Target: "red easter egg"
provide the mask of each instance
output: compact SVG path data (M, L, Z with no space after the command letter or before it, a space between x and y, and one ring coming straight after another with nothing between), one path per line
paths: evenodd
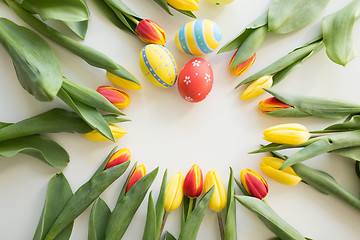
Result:
M213 82L213 72L211 67L209 63L205 59L201 58L194 58L185 65L181 71L178 78L178 90L180 94L186 101L191 102L199 102L205 99L210 92L212 88Z

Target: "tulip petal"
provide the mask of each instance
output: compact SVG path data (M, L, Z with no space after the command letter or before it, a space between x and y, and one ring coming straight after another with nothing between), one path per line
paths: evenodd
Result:
M273 85L272 76L264 76L260 78L251 83L243 92L241 96L241 99L244 100L248 100L256 97L260 95L266 91L262 88L269 88Z

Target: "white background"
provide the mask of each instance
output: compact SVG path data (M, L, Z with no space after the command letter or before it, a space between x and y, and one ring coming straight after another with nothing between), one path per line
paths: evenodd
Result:
M266 98L265 94L253 100L241 101L240 96L243 89L233 90L239 82L316 36L320 30L320 17L307 27L295 33L284 35L270 34L258 52L256 61L247 73L240 77L235 77L228 72L228 64L233 53L211 54L204 57L212 64L215 79L212 91L204 101L196 104L188 103L180 97L176 86L169 89L155 87L143 77L138 64L139 54L144 44L135 37L114 27L89 1L91 16L88 33L84 43L106 54L130 70L141 82L143 89L139 91L128 91L131 96L131 105L124 110L131 122L120 124L129 134L115 142L90 142L78 134L63 133L46 135L63 146L70 154L70 163L63 171L74 191L86 182L114 146L130 148L133 162L145 165L149 171L160 165L159 174L151 188L156 199L163 171L167 168L169 177L181 170L184 176L193 164L199 164L205 177L206 171L216 169L227 186L230 165L238 179L241 169L250 168L259 171L259 163L265 154L251 155L246 154L265 142L262 138L262 130L275 124L298 122L313 130L319 130L338 121L316 118L294 119L280 119L264 115L257 108L258 102ZM0 239L12 240L31 239L34 233L43 207L48 180L59 171L34 158L21 154L10 158L0 157ZM265 177L269 185L269 193L266 199L276 212L305 236L318 240L342 239L347 240L359 239L359 212L334 197L323 195L302 183L294 187L285 186ZM360 101L359 95L360 57L349 63L345 68L330 61L322 50L289 75L276 89L318 96ZM68 108L59 99L49 103L39 102L21 88L17 80L10 58L4 49L0 47L0 67L1 85L0 90L1 122L16 122L56 107ZM198 18L207 18L216 22L223 31L223 40L220 46L237 36L244 27L267 9L270 1L254 0L250 1L238 0L223 7L213 6L203 0L197 13ZM154 20L164 28L167 34L166 46L173 54L180 70L192 57L179 51L174 44L175 35L182 25L193 20L176 12L172 17L151 0L134 0L124 2L142 17ZM70 79L95 89L101 85L112 85L105 77L105 71L90 66L81 59L59 46L48 41L56 52L64 75ZM345 187L359 197L359 181L354 174L354 161L332 154L325 154L305 162L310 166L321 169L331 174ZM274 236L255 215L237 203L237 230L239 239L265 240ZM146 215L147 196L122 239L141 239ZM208 210L199 231L198 239L219 239L216 214ZM71 240L87 239L87 226L90 208L76 219ZM109 187L101 196L112 209L126 177L122 177ZM178 236L180 229L180 209L170 213L165 229ZM21 25L26 26L24 22L14 15L4 4L0 2L0 17L6 17ZM350 1L331 1L321 16L334 12ZM355 26L355 42L359 43L360 31L358 22Z

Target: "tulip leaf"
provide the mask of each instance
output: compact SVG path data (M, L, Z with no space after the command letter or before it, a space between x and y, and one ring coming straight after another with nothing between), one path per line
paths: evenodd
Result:
M22 4L25 8L30 9L40 15L40 17L44 20L52 19L64 21L81 21L89 19L89 12L87 7L85 3L81 0L63 0L59 1L39 0L22 0Z
M101 193L110 185L124 173L128 166L130 161L128 161L121 164L102 171L103 172L98 172L87 182L80 187L74 194L70 199L66 205L56 219L56 220L47 234L44 240L52 240L90 205L94 200L98 198ZM110 154L107 159L111 157Z
M87 32L88 26L88 20L83 20L85 21L79 21L75 22L65 21L64 24L73 32L79 37L82 39L85 39L85 36Z
M237 238L236 214L236 210L235 197L234 199L235 193L235 188L234 184L235 184L234 180L233 171L231 167L230 168L230 174L228 183L227 202L226 218L225 225L224 240L236 240Z
M294 154L287 159L280 169L283 169L292 165L306 160L321 154L329 152L340 149L352 147L356 146L360 146L360 130L355 130L357 131L344 132L322 137L321 139L310 144Z
M263 76L268 75L274 75L275 81L274 79L275 84L280 82L286 76L297 66L305 60L307 59L313 54L320 50L323 46L321 35L313 40L307 43L303 46L295 49L291 52L263 69L251 76L247 78L235 87L237 88L242 85L249 83ZM277 73L280 76L275 77Z
M294 228L290 225L277 214L269 205L262 201L257 198L248 196L234 196L240 203L251 211L258 215L258 216L271 231L282 239L293 240L305 240L305 238Z
M56 96L62 84L62 76L59 64L56 55L48 44L39 36L34 32L24 27L19 26L5 18L0 18L0 42L8 53L12 59L18 79L23 88L35 97L38 101L52 101Z
M243 195L247 196L251 196L244 187L241 183L242 182L239 182L234 176L234 180L237 185L243 194Z
M316 18L326 6L330 0L273 0L269 8L268 13L268 23L269 31L272 31L276 33L281 34L292 32L302 28L308 24Z
M65 206L73 194L70 186L66 178L62 173L58 173L50 179L47 187L45 203L42 212L36 231L34 235L33 240L42 240L45 236L54 222L56 218ZM64 240L69 239L72 231L73 225L72 221L59 235L55 240Z
M148 205L147 210L146 222L142 239L145 240L156 240L159 238L157 237L156 236L156 212L155 205L152 194L152 190L149 195Z
M334 124L326 128L325 129L325 130L338 131L345 131L360 130L360 115L352 115L351 118L346 121L342 123L336 124Z
M293 167L294 170L299 177L309 185L320 191L320 192L332 195L349 204L355 208L360 211L360 199L353 194L347 190L342 186L329 174L319 170L311 168L303 164L295 164Z
M295 148L299 148L307 146L323 138L319 137L315 137L317 138L312 138L310 139L306 142L302 144L298 145L287 145L275 143L271 143L267 145L263 146L259 149L248 153L250 154L266 152L269 152L281 150Z
M135 82L140 85L135 77L127 70L116 63L111 59L102 53L92 48L82 44L62 34L44 23L35 17L25 10L17 3L9 0L5 0L11 9L22 19L28 24L45 36L60 45L67 49L84 60L89 64L95 67L102 68L108 71L112 71L112 73L122 78Z
M346 157L352 159L356 161L360 161L360 146L355 146L357 147L351 147L338 149L334 151L331 152L334 153L335 153L341 156Z
M181 227L181 231L178 240L196 240L198 231L210 201L214 191L214 186L212 186L205 194L188 217L185 222Z
M167 231L166 232L164 236L164 239L162 240L176 240L176 239L172 234Z
M108 206L105 201L100 198L98 198L94 203L91 210L89 222L88 236L88 240L104 240L105 238L105 232L111 212Z
M278 110L267 112L265 114L276 117L308 117L312 115L293 107L289 107L291 108L286 108Z
M174 14L172 13L168 4L166 0L154 0L154 2L155 2L169 14L172 15Z
M268 240L282 240L282 239L278 237L275 237L270 239ZM306 240L313 240L313 239L305 237Z
M359 161L355 161L355 171L358 178L360 179L360 162Z
M78 114L89 126L97 131L105 137L112 141L115 141L114 136L113 136L110 128L104 118L96 109L85 104L77 100L72 98L64 89L60 89L59 93L58 94L59 98L62 100Z
M156 235L155 235L157 239L160 237L160 233L163 222L163 218L165 211L165 199L167 180L167 168L164 173L158 197L156 204Z
M334 13L327 16L322 19L322 30L324 39L324 43L326 48L326 52L328 56L332 61L336 63L344 66L353 59L356 55L354 44L353 29L355 21L360 17L360 0L354 0L349 4L342 9Z
M70 80L64 78L62 88L74 99L76 99L81 102L92 107L108 112L117 114L121 115L125 115L108 100L102 95L98 92L85 86Z
M181 13L189 17L193 18L197 18L195 14L193 12L185 10L182 10L174 8L174 9L180 13Z
M342 118L350 114L359 113L360 111L360 104L358 104L341 100L328 99L317 97L313 97L295 94L291 94L284 92L276 90L270 89L263 89L273 95L277 99L287 104L304 113L310 115L327 118Z
M154 180L158 172L158 168L141 178L119 199L111 215L109 221L106 231L106 240L115 239L121 239L129 225L133 217L143 200L147 192Z
M30 135L32 136L27 136L4 141L0 141L0 156L7 157L11 157L19 153L21 153L29 155L39 159L44 162L56 168L65 168L69 160L69 155L60 145L53 141L47 138L37 135Z

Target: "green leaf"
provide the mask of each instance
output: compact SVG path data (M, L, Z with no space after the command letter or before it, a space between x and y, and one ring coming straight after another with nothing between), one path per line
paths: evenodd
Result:
M360 130L360 115L355 115L351 117L351 118L344 122L339 124L334 124L326 128L325 129L325 130L338 131L345 131Z
M63 89L60 89L59 93L58 94L59 98L62 100L80 116L90 127L97 131L105 137L112 141L115 141L110 128L104 118L96 109L74 99Z
M67 27L79 37L82 39L85 39L85 36L87 32L88 26L88 20L85 20L83 21L72 22L66 21L63 23L66 24Z
M247 196L251 196L243 186L240 181L238 181L234 176L234 180L237 185L243 194L243 195Z
M281 34L292 32L301 29L315 19L328 4L329 0L273 0L269 8L268 15L268 23L269 31L272 31L276 33Z
M271 231L282 239L291 240L305 240L305 238L294 228L285 221L268 205L264 202L256 198L247 196L234 196L240 203L251 211L258 215L258 216Z
M341 100L336 100L317 97L313 97L295 94L291 94L284 92L276 90L270 89L263 89L273 95L277 99L293 107L299 111L304 113L310 115L327 118L342 118L350 114L359 113L360 111L360 104L358 104Z
M197 18L195 14L194 13L190 11L182 10L174 8L174 9L180 13L181 13L189 17L193 18Z
M89 240L104 240L105 238L105 232L111 212L105 201L100 198L98 198L94 203L92 207L89 220L88 239Z
M22 3L26 8L30 8L33 11L39 14L42 19L45 20L52 19L64 21L81 21L89 19L89 13L86 5L83 1L79 0L63 0L59 1L39 0L23 0Z
M164 239L162 240L176 240L176 239L172 234L167 231L166 232L164 236Z
M270 239L268 240L282 240L282 239L278 237L275 237ZM313 239L305 237L306 240L313 240Z
M358 146L354 147L343 148L332 151L332 153L335 153L341 156L346 157L352 159L356 161L360 161L360 147Z
M172 13L166 0L154 0L154 2L155 2L167 12L168 14L173 15L173 13Z
M98 92L85 86L70 80L64 78L62 87L73 99L77 99L79 101L87 105L104 111L121 115L124 115L124 113L114 106L111 102Z
M291 108L287 108L273 111L267 112L265 114L276 117L307 117L311 116L310 114L303 112L300 110L296 108L290 107Z
M115 239L121 239L129 225L133 217L143 200L147 192L154 180L158 172L158 168L157 168L146 175L139 180L130 188L128 192L123 195L119 200L114 209L110 217L109 223L106 230L106 240Z
M0 18L0 42L8 53L12 59L17 76L22 87L40 101L52 101L56 96L62 84L62 76L59 64L56 55L48 44L39 36L34 32L29 29L19 26L9 20L4 18Z
M125 162L125 163L112 167L101 172L96 173L89 181L84 184L77 190L63 209L47 234L44 240L52 240L77 217L110 185L125 172L129 164L129 161Z
M13 139L0 142L0 156L7 157L11 157L19 153L21 153L29 155L39 159L44 162L56 168L65 168L69 160L69 156L65 150L61 146L55 142L47 138L37 135L32 135Z
M234 184L235 184L232 168L230 166L230 174L228 182L227 203L226 218L225 225L225 229L224 240L236 240L237 238L236 214L236 205L234 195L235 197L235 188Z
M152 194L152 192L151 190L149 197L147 211L146 222L143 235L143 240L156 240L159 238L157 237L156 236L156 214L155 205Z
M277 83L290 73L290 71L294 69L297 65L301 63L308 58L313 54L320 50L323 46L322 40L321 36L307 43L303 46L296 49L286 55L258 72L242 81L242 82L235 87L237 88L240 86L251 82L263 76L268 75L274 75L275 73L274 79L278 72L281 76L273 81ZM284 72L280 71L284 70Z
M360 179L360 162L359 161L355 161L355 171L358 178Z
M160 233L163 222L163 218L165 211L165 199L167 180L167 168L164 173L158 197L156 204L156 235L155 235L157 239L160 237Z
M133 81L138 83L135 77L127 70L102 53L94 49L80 43L60 33L33 16L22 8L17 3L10 0L6 0L6 2L13 11L22 19L28 24L45 36L55 42L67 49L84 60L90 65L110 71L114 74L127 80Z
M198 231L210 201L214 191L214 185L201 199L194 209L191 213L186 220L186 222L181 226L181 230L180 235L178 240L196 240Z
M353 29L355 21L360 17L360 0L354 0L349 4L342 9L334 13L327 16L322 19L322 31L324 39L324 43L326 48L326 52L328 56L332 61L336 63L344 66L353 59L356 55L354 44L353 33Z
M327 173L309 167L303 164L295 164L293 167L294 170L299 177L309 185L320 191L320 192L332 195L345 202L360 211L360 199L340 185L332 176Z
M73 194L70 186L68 182L63 173L58 173L50 179L47 187L45 203L42 212L36 231L34 235L33 240L42 240L51 227L54 222L61 211L65 206ZM64 240L69 239L72 231L73 223L72 221L59 235L55 240Z
M338 133L323 137L319 140L310 144L294 154L287 159L280 169L283 169L292 165L306 160L321 154L333 151L339 149L357 146L360 146L360 129L355 131Z

